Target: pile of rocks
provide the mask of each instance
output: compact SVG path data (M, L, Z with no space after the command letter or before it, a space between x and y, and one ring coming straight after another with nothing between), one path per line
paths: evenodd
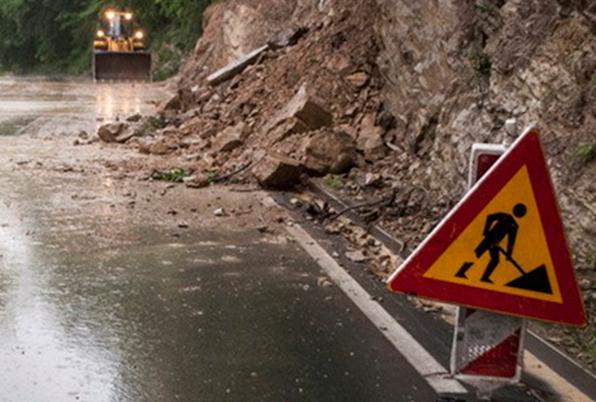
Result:
M148 124L146 120L108 124L100 128L98 135L105 142L126 142L138 148L140 152L168 157L176 163L201 174L231 172L247 164L254 165L235 179L254 180L267 188L289 188L299 183L302 175L320 176L345 173L355 166L362 166L385 157L390 150L385 144L385 135L391 128L392 117L383 107L380 97L382 88L375 64L378 51L371 25L376 17L377 8L373 0L363 4L357 2L362 13L348 12L348 5L338 14L327 12L312 13L311 18L296 28L282 31L267 43L232 61L190 87L181 87L175 95L162 106L158 124Z

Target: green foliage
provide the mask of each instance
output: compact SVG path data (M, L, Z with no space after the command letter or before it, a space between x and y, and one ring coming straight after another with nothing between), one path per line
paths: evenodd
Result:
M160 171L154 171L151 177L155 180L179 183L183 182L184 178L188 177L193 173L185 169L179 168L173 168L168 170Z
M173 46L169 46L161 46L155 57L156 63L156 67L154 73L154 79L158 81L164 80L176 74L182 64L183 56L183 52L178 48Z
M494 4L486 3L479 3L474 5L475 10L480 13L482 14L486 14L493 15L498 13L498 8L493 5Z
M339 189L343 188L344 184L344 182L341 176L335 175L331 175L331 174L324 177L323 180L324 185L330 188L338 190Z
M192 48L201 32L201 19L202 13L212 0L121 0L110 2L99 0L0 0L0 70L7 70L17 72L54 72L64 74L81 73L89 70L91 62L91 46L100 11L108 7L126 8L135 12L138 23L150 33L151 45L158 63L156 67L160 78L164 78L175 73L179 67L182 54Z
M470 62L476 73L479 79L487 80L490 78L492 67L492 63L490 59L484 52L476 50L471 50L468 57Z
M576 153L577 157L585 164L587 164L595 160L596 160L596 143L592 143L590 144L585 144L581 145L577 148Z

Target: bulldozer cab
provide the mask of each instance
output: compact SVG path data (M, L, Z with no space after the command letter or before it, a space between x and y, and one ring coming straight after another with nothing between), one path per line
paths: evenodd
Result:
M151 55L147 50L145 32L136 26L133 13L129 11L120 11L109 9L101 14L99 28L96 33L94 41L93 64L93 74L95 80L118 80L151 81Z
M118 13L113 18L102 21L104 29L106 30L106 34L111 38L120 39L131 37L133 36L132 32L133 28L132 18L131 14ZM128 20L126 16L131 16Z

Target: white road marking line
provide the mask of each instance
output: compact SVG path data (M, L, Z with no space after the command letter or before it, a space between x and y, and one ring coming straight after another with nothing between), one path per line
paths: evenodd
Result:
M383 334L393 345L397 350L416 370L438 394L467 394L468 392L462 384L456 380L448 377L448 371L425 349L383 308L377 302L373 300L370 294L363 288L303 229L297 225L293 225L286 228L301 246L318 264L327 274L330 278L352 301Z

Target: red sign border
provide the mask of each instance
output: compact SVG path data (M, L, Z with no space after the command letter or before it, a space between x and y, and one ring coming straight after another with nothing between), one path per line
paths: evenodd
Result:
M559 208L540 142L538 129L531 128L519 137L511 147L476 184L408 258L388 280L388 288L392 291L405 293L421 297L460 304L469 307L487 310L517 316L577 326L586 326L586 319L584 309L560 215ZM529 298L422 277L474 219L525 164L527 169L541 219L563 302L559 303Z

